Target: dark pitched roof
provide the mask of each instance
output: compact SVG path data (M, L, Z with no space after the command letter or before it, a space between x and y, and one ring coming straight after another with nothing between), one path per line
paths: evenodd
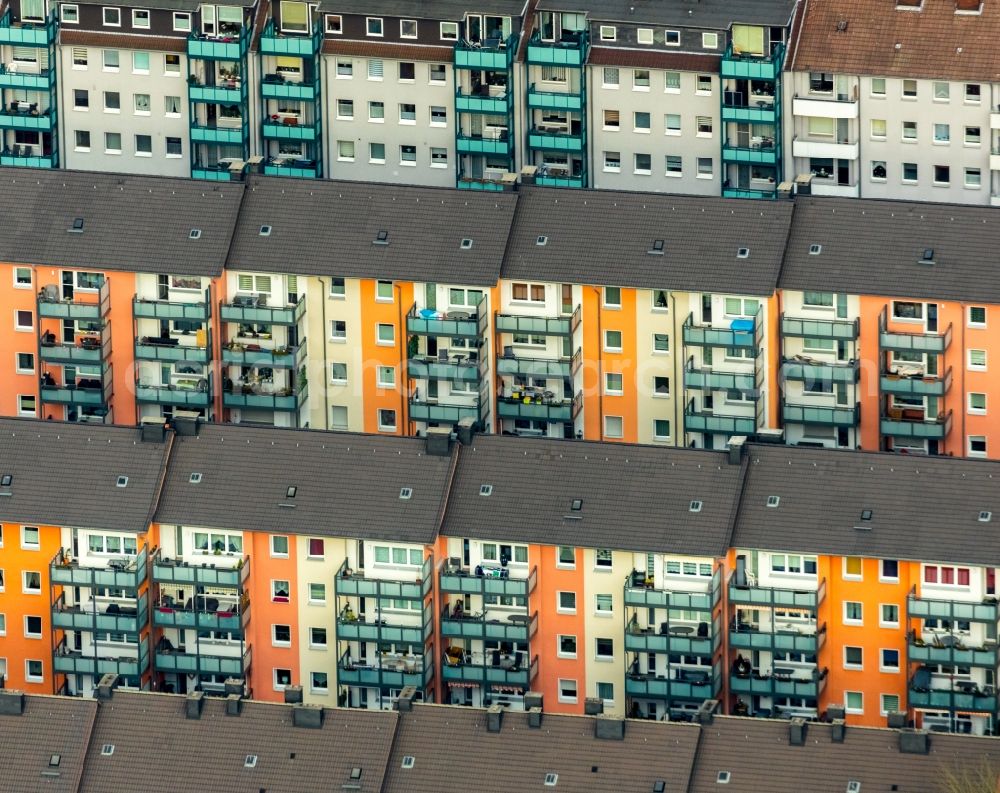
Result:
M225 699L205 697L199 719L186 719L184 696L118 690L99 706L80 793L200 793L205 790L232 793L326 793L352 783L355 793L380 793L398 715L387 711L325 709L321 729L293 726L291 705L244 701L239 716L227 716ZM349 779L353 767L363 769L359 780ZM101 750L106 743L114 746L113 754L103 755ZM254 767L244 767L249 754L257 757Z
M9 492L11 496L0 496L0 521L7 522L108 529L144 533L150 520L168 453L168 443L141 442L138 429L97 425L5 418L0 420L0 475L13 474L11 486L0 486L0 494ZM129 477L124 488L116 485L120 476Z
M522 188L502 272L503 278L697 291L722 291L739 294L771 295L774 291L792 213L791 202L741 202L718 198L609 191ZM665 255L650 255L654 240L664 240ZM737 258L739 248L750 248L749 259ZM537 245L539 235L549 238L544 246Z
M700 0L696 3L686 2L665 2L661 0L541 0L538 5L539 10L556 10L587 13L591 20L635 24L664 24L689 27L728 29L732 23L740 23L780 26L788 24L796 0Z
M229 258L229 268L322 275L492 286L497 282L517 199L514 193L474 193L467 191L347 182L310 182L269 177L250 181ZM388 245L373 244L379 231L388 231ZM261 225L272 226L269 237L259 235ZM470 249L461 248L463 238L474 241Z
M995 43L1000 31L1000 3L982 2L980 14L955 14L955 1L925 0L919 10L912 7L896 11L891 0L808 0L804 21L789 69L795 71L821 71L842 74L957 80L1000 80L1000 67L996 58ZM838 29L843 22L847 22L845 30Z
M996 462L761 445L752 445L749 450L750 465L732 545L741 548L992 565L1000 565L1000 534L993 528L1000 519L1000 465ZM980 522L980 511L991 511L993 523ZM778 507L766 507L768 496L780 496ZM861 519L862 510L873 510L869 522Z
M741 466L728 465L724 453L593 442L530 439L483 435L475 438L471 446L461 448L458 466L442 530L444 534L531 543L582 545L586 547L668 552L716 557L726 553L740 488ZM483 484L493 485L489 497L479 494ZM580 511L571 510L573 499L583 499ZM700 512L691 512L691 501L702 501Z
M424 544L433 542L438 533L454 457L428 456L421 439L228 425L202 425L198 436L176 438L155 520L164 523L313 535L397 540ZM413 490L409 499L399 497L403 487ZM200 483L190 483L190 474L202 473ZM293 498L285 497L288 487L298 488Z
M623 741L595 739L594 718L545 714L540 729L528 728L526 712L505 711L498 734L486 730L486 711L477 709L415 704L411 712L402 713L387 771L385 793L466 793L471 790L492 791L570 791L574 793L605 793L612 790L633 793L649 793L658 779L666 782L666 791L686 791L698 738L697 726L639 721L627 721ZM548 773L558 774L555 788L545 787L544 780ZM402 769L402 759L407 756L415 758L412 768Z
M718 73L721 59L721 55L701 54L685 52L660 51L652 49L618 48L607 46L595 46L590 49L588 60L590 65L669 69L700 72Z
M996 278L995 253L1000 247L1000 216L994 208L896 201L801 197L795 199L795 210L779 284L783 289L812 290L944 300L971 300L1000 303L1000 279ZM925 248L933 249L935 265L918 264ZM808 253L812 244L823 246L818 256Z
M239 184L206 183L188 179L66 171L52 171L0 168L0 215L15 233L0 235L0 261L42 265L53 264L135 272L153 272L215 276L221 274L244 187ZM82 233L68 233L76 217L85 220ZM202 229L199 240L188 239L192 228Z
M24 713L0 715L0 743L3 747L3 771L0 777L0 793L27 793L35 791L58 793L76 793L83 769L87 746L96 713L96 704L92 701L74 698L46 696L29 696L24 699ZM16 692L8 692L0 696L14 698L20 695ZM58 755L58 765L50 765L54 755ZM21 660L12 658L12 662Z
M805 746L792 746L789 742L789 722L746 718L716 718L713 724L703 727L688 793L759 793L800 793L807 790L817 793L846 793L849 781L860 782L860 791L935 791L945 789L944 779L946 771L960 774L981 771L985 759L995 768L1000 760L1000 742L995 739L934 733L929 736L930 750L927 754L904 754L899 751L899 733L892 730L848 727L842 744L831 741L831 724L809 722ZM731 773L726 786L719 785L718 774L724 771Z

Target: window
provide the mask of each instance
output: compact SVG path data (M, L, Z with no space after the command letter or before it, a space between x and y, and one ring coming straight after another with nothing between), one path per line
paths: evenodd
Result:
M447 108L443 106L430 106L430 125L433 126L440 127L447 126Z
M968 325L971 327L982 328L986 327L986 308L982 306L970 306L968 314Z
M712 118L707 116L697 116L696 121L697 137L711 137L713 130Z
M884 98L886 94L886 83L885 78L872 78L870 92L873 97Z
M718 49L718 33L710 32L702 32L702 49Z
M621 157L620 152L614 151L604 151L604 172L620 172L621 166Z
M964 133L964 141L965 145L974 146L979 146L981 142L981 126L966 126Z
M336 75L337 79L350 79L353 75L353 62L349 60L338 60L336 67Z
M620 114L618 110L606 110L603 111L603 123L604 129L616 131L620 128Z
M446 41L458 41L459 26L457 22L440 22L440 39Z
M180 137L165 137L165 149L167 158L178 158L182 156L182 142Z
M937 145L946 144L950 142L950 125L945 123L935 123L933 128L934 132L933 142Z
M117 72L120 64L119 53L117 50L102 50L102 62L104 71Z
M16 353L16 369L17 373L22 373L29 374L34 373L35 368L34 359L34 354L30 353L20 353Z
M871 161L871 179L874 181L885 181L887 174L886 165L885 161Z
M559 657L568 658L575 658L577 653L577 638L573 635L559 635L557 638L557 653Z
M681 560L682 559L667 559L664 563L664 573L668 576L676 576L695 577L709 580L712 576L712 567L711 563L699 563ZM692 502L692 504L699 504L702 502Z
M376 294L375 298L377 302L393 302L393 285L392 281L378 280L376 286Z
M595 552L595 567L599 569L610 569L613 565L613 552L609 549L597 549Z
M898 627L899 623L899 606L895 604L880 604L880 627Z
M42 634L42 620L40 616L25 616L24 621L24 634L26 638L41 638Z
M575 548L570 546L560 546L557 550L557 562L558 566L567 567L575 567Z
M968 370L985 371L987 367L987 355L986 350L978 349L968 349Z
M369 143L369 162L375 164L385 164L385 144L372 142L373 143Z
M329 682L328 673L314 671L310 673L310 691L315 694L323 694L328 692L328 686Z
M871 119L870 124L870 134L873 139L885 140L887 134L886 120L882 119Z
M21 548L29 550L37 550L40 548L39 529L36 527L28 527L26 526L21 529L22 534L21 541Z
M971 583L971 568L940 565L924 565L923 578L924 584L936 586L969 587Z
M845 646L844 651L844 669L863 669L863 648L852 646Z
M389 366L379 366L377 369L377 380L379 388L387 388L391 389L395 388L395 375L396 371L395 367Z
M843 575L845 579L857 580L861 580L863 576L862 558L858 557L849 557L844 557L843 564Z
M60 8L60 19L63 24L78 24L79 20L79 12L78 5L62 4ZM76 65L75 60L75 56L74 59L74 65ZM76 51L74 48L74 55Z
M87 48L73 48L72 52L73 60L73 69L85 70L88 68L89 58L89 54Z
M899 672L900 668L900 654L898 649L880 649L880 671L887 672Z
M933 85L933 97L934 101L942 101L947 102L950 97L950 85L946 82L935 82Z
M602 87L608 88L618 88L620 83L620 75L618 67L603 67Z
M15 310L15 329L19 331L31 331L33 328L33 312L29 310Z
M972 104L979 104L981 101L981 88L980 84L965 84L964 95L964 102Z
M805 556L790 554L772 554L770 558L772 573L783 575L805 575L815 577L817 572L817 561L815 556Z
M968 455L971 457L985 457L987 454L987 444L985 436L968 436Z
M0 614L0 636L6 636L7 632L6 627L6 614ZM0 673L4 672L0 668Z
M844 601L844 624L853 625L859 625L863 624L863 603L856 601Z
M604 287L603 292L603 306L606 308L621 308L622 303L621 298L621 289L618 287Z
M288 580L272 580L271 585L271 598L273 602L287 603L290 599L290 588Z
M179 76L180 72L180 55L176 54L165 54L164 59L164 73L168 76Z
M595 612L599 615L610 615L613 611L613 596L610 594L595 594Z
M516 283L516 282L512 284L512 300L515 301L544 303L545 299L545 288L543 284Z
M902 98L917 98L917 81L914 79L904 79L902 82Z
M331 340L341 342L346 341L346 321L342 320L332 320L330 323L330 330Z
M33 282L31 269L27 267L16 267L14 270L14 284L15 288L24 289L31 288Z
M273 681L273 686L275 690L281 690L292 684L291 670L276 667L273 671L274 678ZM253 764L248 766L249 767L256 765L256 756L252 756L254 759Z
M375 123L380 123L384 122L385 114L384 102L380 101L369 101L368 106L368 120Z
M384 35L383 30L383 18L369 17L366 20L366 32L368 36L381 37Z
M399 123L405 125L415 125L416 121L416 105L411 103L399 103Z
M429 81L432 83L442 83L446 82L446 64L431 64L429 68Z
M890 559L884 559L880 561L880 572L879 576L881 581L896 582L899 578L899 565L898 560Z
M964 186L967 188L979 189L981 187L982 181L981 169L977 167L966 167L964 170Z
M681 116L678 114L669 113L664 115L665 123L665 134L670 135L681 135Z
M343 299L346 295L346 283L344 278L334 277L330 279L329 297L336 299Z
M671 427L670 420L666 419L654 419L653 424L653 438L658 441L669 440L671 436Z
M191 14L188 12L173 12L173 30L176 32L191 32Z
M596 638L595 643L595 652L596 660L613 660L614 656L614 644L613 639L607 638Z
M89 107L89 91L82 89L74 89L74 109L79 110L87 110Z
M105 132L105 154L121 154L121 133Z
M326 585L323 583L309 583L309 604L325 604L326 600Z
M669 93L680 93L680 73L678 72L669 71L665 73L665 91Z
M657 354L666 354L670 352L669 338L669 334L661 334L655 333L653 336L653 352Z
M400 38L407 39L414 39L418 37L418 25L416 20L408 19L400 19Z
M377 323L376 344L384 346L390 346L395 344L395 326L387 323Z
M270 556L277 557L287 558L289 554L289 544L288 537L284 535L272 535L270 538Z
M900 703L899 696L894 694L880 694L880 715L884 716L899 711Z
M576 593L573 591L559 591L557 594L557 611L560 613L576 613Z
M339 362L331 362L331 382L335 384L346 384L348 380L347 375L347 364Z
M291 631L289 625L283 625L277 624L272 626L272 644L275 646L291 646Z
M406 166L412 166L416 165L417 154L416 153L416 146L412 145L400 145L400 164Z
M950 182L950 167L945 165L934 165L934 185L948 185Z
M969 414L986 415L986 393L969 392L968 397L968 410Z
M104 108L105 112L111 112L116 113L120 112L120 96L119 92L107 91L104 94Z
M605 351L614 352L621 352L622 348L622 332L617 330L606 330L604 334L604 347Z
M649 28L637 28L637 43L646 45L650 45L654 43L654 31Z
M648 91L650 87L650 72L646 69L635 69L633 72L633 90Z
M916 163L904 163L902 165L902 181L905 183L916 183L918 180L918 167Z
M913 121L902 121L902 141L916 141L917 137L917 123Z
M711 157L697 157L697 178L712 178L713 174L713 161Z
M845 712L852 714L863 714L863 692L857 692L845 691Z
M559 691L558 698L560 702L567 703L577 703L577 680L559 679Z
M650 132L651 117L649 112L638 112L633 113L634 119L634 131L640 133L646 133Z
M700 95L710 95L712 91L712 85L713 79L711 75L698 74L696 92Z
M369 80L383 80L383 61L380 59L369 59L367 62L367 74Z
M196 553L242 553L242 534L194 532L193 537L194 549Z
M140 9L133 9L132 14L132 24L133 28L142 29L148 29L150 26L150 13L148 10Z
M179 117L181 110L181 102L180 97L174 96L165 96L165 115L172 117Z
M44 678L43 663L41 660L26 660L25 665L25 674L27 682L42 682Z
M134 111L136 115L150 115L150 94L134 94Z
M600 41L616 41L616 26L601 25L599 29Z
M40 594L41 590L41 577L39 572L29 571L22 572L22 591L26 594Z
M379 431L386 432L395 432L397 427L396 420L396 411L391 409L378 409L377 414Z
M121 27L121 13L119 8L105 7L103 9L103 25L106 26Z
M337 99L337 120L353 120L354 116L354 104L353 100L341 99Z
M661 375L653 377L653 397L668 397L670 394L670 379L668 376Z

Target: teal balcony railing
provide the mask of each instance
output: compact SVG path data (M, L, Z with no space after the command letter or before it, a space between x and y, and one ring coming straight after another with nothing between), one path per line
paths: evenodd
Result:
M36 22L14 21L12 11L9 6L0 21L0 45L7 45L30 48L45 48L55 42L58 26L56 14L52 13L45 22Z
M67 549L60 550L51 562L49 568L50 580L53 585L59 585L90 589L99 588L121 589L130 592L135 592L147 578L149 551L143 545L134 556L128 555L110 559L107 567L96 567L80 566Z
M442 636L461 639L512 642L527 642L533 637L537 629L538 621L538 612L530 614L511 614L504 619L490 618L488 614L457 613L446 602L440 614L440 631Z
M226 656L184 652L167 648L164 644L156 648L154 663L157 671L168 673L183 673L191 675L221 675L237 678L245 678L250 667L252 658L251 650L248 646L242 655Z
M515 687L527 690L538 673L538 657L536 654L529 665L507 668L482 664L471 663L443 664L441 670L442 680L448 683L455 682L471 683L486 686L506 686Z
M730 604L757 608L806 610L814 612L825 599L826 589L826 582L824 578L815 589L804 588L800 589L760 586L738 586L735 582L735 572L730 576L728 588L728 597Z
M53 629L71 630L93 633L111 633L138 634L148 625L148 594L144 591L137 601L129 605L114 604L114 609L109 605L99 604L93 600L83 605L67 606L65 602L65 593L61 594L52 606L51 615Z
M243 25L238 34L217 36L210 36L196 32L189 35L187 42L187 54L189 58L207 60L240 61L248 50L251 34L251 26Z
M480 419L480 408L478 404L464 405L435 402L417 401L413 396L408 401L409 409L409 417L411 421L456 423L464 418Z
M337 572L334 579L335 594L339 596L371 598L388 603L394 600L404 600L422 602L428 595L432 588L433 557L429 556L424 559L419 569L414 568L413 579L368 576L363 573L350 570L345 559Z
M245 634L250 618L249 600L241 607L226 608L221 606L212 611L178 607L167 603L162 603L153 608L153 622L155 626L163 628L184 629L203 631L226 631L236 636Z
M422 691L428 687L434 676L434 668L432 658L423 655L403 658L396 662L376 665L362 662L352 658L346 653L341 657L337 670L337 685L385 689L399 689L406 686L412 686Z
M659 676L651 674L627 673L625 683L626 696L633 698L699 702L717 697L722 689L722 678L720 666L716 664L710 671L692 670L677 668L673 670L675 676L671 678L666 675Z
M781 318L781 335L789 337L830 339L854 341L859 337L859 321L805 319L790 317L783 314Z
M918 397L931 396L940 397L950 390L952 379L952 368L948 367L943 377L931 376L916 376L910 377L889 373L880 374L880 388L883 393L894 394L911 397Z
M220 554L221 557L230 560L236 558L235 564L217 565L214 560L219 558L213 554L205 554L206 561L199 564L191 563L178 559L170 559L157 552L153 559L153 581L163 584L170 584L181 587L190 586L216 587L241 590L245 588L250 574L250 556L244 557L240 554Z
M473 311L458 311L446 313L429 310L418 310L415 303L407 313L406 320L407 333L421 336L467 338L479 338L484 334L488 315L485 304L481 304Z
M855 427L860 425L860 403L856 403L853 407L817 406L787 403L782 401L782 418L785 423L792 424L809 424L838 427Z
M829 670L825 669L821 671L815 668L810 678L787 673L769 673L755 671L746 676L731 674L729 679L730 691L735 694L743 694L773 697L793 697L813 700L818 698L825 689Z
M263 324L287 326L295 326L300 322L306 311L306 303L304 295L299 296L298 302L292 305L268 306L266 296L260 295L243 295L237 294L230 303L224 301L220 303L220 319L224 322L231 322L245 324Z
M481 566L475 570L451 569L442 564L439 575L439 588L443 593L477 596L527 598L534 590L537 583L537 568L533 567L525 578L503 577L504 568Z
M483 71L506 71L511 68L517 50L518 36L513 34L504 41L500 38L484 40L473 45L461 40L454 45L454 52L453 63L456 69L467 69Z
M589 45L589 36L586 30L573 32L563 32L557 40L543 40L540 31L536 30L529 39L527 58L529 65L558 66L577 68L581 68L586 61Z
M137 644L129 648L135 655L128 654L123 647L120 651L123 655L117 656L104 655L110 652L106 645L95 644L90 652L86 654L70 649L64 637L53 652L53 671L58 674L81 674L99 678L105 674L111 673L128 678L135 684L149 670L149 636L142 638Z
M560 336L571 336L579 325L581 317L581 307L577 306L571 315L553 317L507 314L497 314L495 318L496 330L501 333L509 333L531 335Z
M730 42L721 60L720 73L722 78L761 80L772 81L780 76L782 62L784 54L784 46L780 44L774 45L770 54L759 54L741 53Z
M295 56L313 58L318 54L322 46L323 36L322 26L314 24L315 29L312 34L306 33L289 33L277 30L273 18L266 23L259 45L261 53L265 55L286 56Z

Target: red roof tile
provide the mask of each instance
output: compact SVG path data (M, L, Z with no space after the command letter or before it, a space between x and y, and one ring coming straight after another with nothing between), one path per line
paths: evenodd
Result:
M706 55L678 52L665 52L595 46L591 48L588 63L592 65L669 69L718 73L721 57L714 55Z
M449 47L403 44L398 44L351 40L333 39L324 41L323 50L324 54L340 54L402 60L413 60L451 63L453 56L453 50Z
M186 48L186 38L182 36L176 37L168 37L137 35L80 30L70 30L64 28L60 29L60 43L64 45L84 45L102 47L114 47L120 49L127 49L169 52L184 52Z

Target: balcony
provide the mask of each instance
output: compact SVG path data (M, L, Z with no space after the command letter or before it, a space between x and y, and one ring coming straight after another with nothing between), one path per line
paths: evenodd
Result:
M518 37L515 33L505 41L498 38L484 40L473 46L463 41L457 42L454 46L454 58L453 62L456 69L468 69L486 71L506 71L511 68L517 49Z
M222 675L235 678L245 678L251 665L252 655L249 646L242 655L222 656L199 653L193 653L172 649L162 640L156 649L154 660L155 667L158 672L173 673L183 673L191 675Z
M745 146L733 145L727 142L722 147L723 162L771 165L776 165L780 159L780 143L776 144L772 142L769 146L764 144Z
M535 184L541 186L581 189L587 185L587 173L585 168L577 175L570 175L567 169L563 168L555 168L543 165L539 167L538 173L535 178Z
M482 311L473 312L459 311L445 313L430 309L418 309L415 303L408 313L406 319L407 333L420 336L439 337L478 338L484 334L487 317L487 313L484 306Z
M37 72L21 71L17 69L12 70L0 63L0 88L14 89L28 91L46 92L50 90L55 79L55 71L51 69L45 69Z
M161 300L154 300L140 299L136 295L133 299L133 316L137 319L182 320L205 322L211 317L211 306L209 300L209 291L206 289L204 302L187 303Z
M722 122L737 122L776 125L780 112L780 97L776 100L773 94L754 93L748 96L742 92L736 91L724 91L722 107Z
M25 154L18 153L18 148L16 145L13 151L5 147L0 154L0 166L7 167L25 167L47 169L58 168L58 155L54 153L43 155L35 155L30 153L25 146Z
M887 350L907 352L921 352L927 354L942 354L949 348L952 337L952 327L950 323L944 333L916 333L887 331L885 324L885 312L880 322L879 345L882 350Z
M942 396L950 389L952 380L952 370L950 366L945 373L944 377L920 376L902 376L898 374L884 373L880 375L880 388L883 393L896 394L912 397L934 396L938 397Z
M482 86L487 92L471 94L466 93L460 88L455 91L455 110L460 113L477 113L498 116L506 116L513 109L513 94L507 91L505 86Z
M769 200L776 198L776 193L775 189L765 190L724 187L722 193L724 198L759 199Z
M825 645L826 635L826 624L817 629L801 630L791 626L787 627L775 626L775 630L762 630L759 624L739 622L731 626L729 634L729 647L737 649L785 653L790 652L814 655Z
M735 694L743 694L773 697L789 697L817 699L825 689L829 670L813 670L811 677L806 678L795 675L790 669L778 668L771 674L754 671L744 677L735 673L730 675L730 691Z
M731 43L727 48L721 60L720 73L722 78L729 79L776 80L779 76L785 47L779 44L774 46L772 52L769 56L764 54L757 55L735 52Z
M116 603L100 604L93 600L84 606L66 606L65 601L65 593L60 595L51 608L52 628L93 633L117 633L138 634L148 625L148 594L144 591L134 606L129 606Z
M49 570L51 584L91 589L98 588L122 589L134 592L146 581L149 553L144 545L135 556L123 556L109 559L107 567L91 567L81 566L74 560L66 549L61 549L50 563Z
M212 397L210 381L203 378L197 382L204 382L204 388L197 386L192 387L168 385L147 385L137 382L135 395L136 401L143 404L151 404L205 408L209 407L212 402Z
M299 124L297 119L287 119L281 123L273 120L262 124L262 134L265 139L272 140L285 140L314 141L319 137L319 125L314 122Z
M676 668L677 677L671 679L665 676L631 673L627 674L625 682L626 696L634 698L701 702L707 699L716 698L722 689L722 680L719 665L715 664L711 671L691 670L683 668Z
M963 644L959 637L951 634L933 634L927 641L917 631L910 631L908 635L908 661L934 665L982 667L995 670L1000 662L996 641L992 639L992 643L981 647L968 647Z
M529 109L550 110L581 113L585 110L585 100L582 93L572 92L568 90L560 91L545 90L536 83L532 83L529 87L528 94L528 105Z
M250 574L250 557L239 556L238 566L217 566L213 563L206 562L195 564L176 559L163 558L158 552L153 558L153 581L162 584L170 584L180 587L190 586L217 587L240 590L244 589ZM233 559L233 554L227 554L223 558ZM206 559L219 557L206 554Z
M244 390L238 384L233 386L234 391L223 391L223 407L233 409L263 410L285 412L298 412L304 405L308 397L308 385L294 388L282 388L270 393Z
M730 576L728 598L731 605L759 608L771 608L815 611L825 598L826 590L825 578L821 581L816 589L805 590L760 586L739 586L735 584L735 572Z
M457 361L453 363L442 360L429 358L423 359L410 358L407 363L407 373L409 378L432 380L443 380L457 382L479 382L481 378L481 373L478 361Z
M222 163L215 167L204 168L199 164L192 166L192 178L211 181L222 181L227 182L232 180L232 174L230 173L228 163Z
M859 155L859 145L857 141L850 143L846 139L839 142L806 140L796 136L792 142L792 157L809 158L832 158L848 160L856 160Z
M859 382L860 376L860 362L856 360L851 363L838 363L798 357L790 359L784 359L781 368L781 373L784 380L789 381L812 383L827 382L842 384L855 384Z
M509 156L514 146L507 135L495 138L479 137L472 135L465 135L460 131L456 136L456 147L459 154L469 154L498 155Z
M99 320L106 316L110 309L110 287L108 281L104 281L95 299L91 301L51 299L48 288L44 288L39 294L37 304L39 318L47 318L94 322Z
M541 38L540 31L536 30L529 39L527 54L527 60L530 65L557 66L580 68L585 63L589 46L589 37L587 31L579 31L575 32L563 31L558 41L554 40L548 41Z
M281 369L297 369L304 361L307 348L306 339L302 339L298 346L288 347L278 347L271 349L262 349L258 344L245 344L233 341L222 348L222 358L223 364L254 368L265 367Z
M64 637L53 652L53 671L58 674L81 674L99 678L105 674L110 673L129 678L134 682L138 681L149 668L149 640L148 635L140 640L136 657L85 655L81 652L70 650ZM90 652L97 653L104 651L101 644L93 644ZM136 650L135 644L129 646L128 650Z
M62 386L41 382L40 397L42 403L70 405L85 407L106 408L110 401L113 393L113 381L111 365L103 370L102 379L94 379L82 378L75 383Z
M710 613L718 603L720 595L719 584L719 572L714 573L711 592L687 592L655 589L651 587L639 586L641 571L634 571L626 580L624 598L626 607L650 609L664 609L682 611L697 611Z
M349 607L339 614L336 621L336 635L338 640L384 644L405 645L422 649L430 639L433 632L433 622L428 609L423 625L408 625L394 624L392 619L380 619L366 620L364 616L356 616Z
M55 42L58 26L55 13L51 14L46 22L31 22L13 21L12 12L9 7L6 12L0 20L0 45L10 45L19 47L38 48L45 48Z
M721 643L721 633L718 619L712 621L706 613L706 619L697 625L662 623L658 629L654 627L641 627L635 618L629 623L625 635L625 648L627 652L637 652L663 654L675 654L712 658Z
M788 337L829 339L855 341L859 335L859 320L824 320L795 318L781 314L781 335Z
M782 402L782 420L788 424L806 424L849 428L858 426L860 422L860 403L856 403L854 407L841 407L802 405Z
M480 419L480 409L478 404L468 404L462 405L437 402L418 401L413 397L409 398L409 417L411 421L456 423L464 418L472 418L476 420Z
M707 392L719 390L739 390L745 392L756 393L757 389L756 374L752 372L730 372L704 368L694 368L693 358L689 358L684 374L684 385L685 389L700 390Z
M322 176L322 169L320 164L313 160L305 159L290 159L278 157L270 159L263 164L263 171L265 175L282 176L293 178L314 179Z
M580 152L584 151L584 139L582 134L577 134L547 131L541 128L533 128L528 135L528 146L532 149L548 151Z
M268 296L263 294L256 295L246 294L237 294L231 303L220 302L220 321L246 324L253 323L286 326L297 326L306 312L306 302L304 296L300 296L296 304L284 306L267 306Z
M346 652L339 661L337 672L337 684L344 686L355 686L385 689L399 689L405 686L412 686L422 691L426 689L433 679L434 670L432 660L423 656L401 656L387 660L383 656L378 662L371 664L351 660Z
M188 88L189 100L195 102L230 105L240 105L243 101L243 93L241 87L236 87L213 85L205 85L189 82Z
M203 346L182 345L180 342L186 337L152 337L144 336L136 339L134 354L136 359L166 362L189 362L203 364L208 364L212 359L212 353L211 330L205 335L205 342ZM185 338L197 338L197 334L193 337L189 336Z
M559 422L568 422L573 420L573 406L571 400L553 397L546 402L544 397L536 397L526 396L520 400L509 397L497 397L497 413L500 419L526 419Z
M693 314L689 314L682 327L682 338L685 345L708 347L738 348L749 349L753 358L759 355L760 328L754 319L735 319L731 321L729 328L721 328L695 324Z
M946 620L950 622L964 621L997 624L1000 619L1000 604L994 600L977 602L968 602L932 599L918 597L912 593L908 596L907 605L907 618Z
M275 75L270 79L264 79L261 84L262 98L267 99L289 99L308 102L313 102L317 100L317 94L319 90L319 82L286 82L279 75Z
M528 653L518 652L507 658L501 657L498 650L486 655L482 653L470 653L456 663L447 663L442 666L441 673L442 679L445 683L460 682L528 690L538 671L538 655L534 656L529 666L525 666Z
M217 599L212 609L212 599L201 595L198 600L206 605L205 609L191 608L191 599L184 609L167 598L153 608L153 624L161 628L199 630L200 631L224 631L236 635L242 635L246 633L250 617L250 610L248 601L241 607L234 606L230 608L220 606Z
M537 629L538 619L537 611L531 615L521 614L514 614L507 616L506 620L488 618L488 613L468 614L449 608L449 604L445 604L441 612L440 632L441 636L472 640L482 640L527 643L534 635Z
M552 379L570 377L579 366L582 352L578 349L572 359L562 358L556 360L524 357L507 356L499 357L496 362L497 375L508 376L519 375L528 377Z
M737 416L720 414L716 412L696 411L689 405L685 408L684 421L684 432L715 433L734 435L753 435L757 432L756 416Z
M243 140L248 137L248 126L245 122L236 127L200 125L192 123L189 130L192 143L204 143L224 145L242 145Z
M846 95L844 99L801 97L797 95L793 97L792 111L795 116L828 118L833 119L857 119L859 115L859 102L847 100Z
M323 42L323 35L322 28L317 25L314 33L285 33L277 30L274 19L270 19L266 24L259 42L260 52L265 55L286 56L299 56L305 58L312 58L318 55Z
M525 578L513 578L509 576L509 568L505 568L479 564L474 570L456 569L449 568L443 565L440 569L439 582L440 591L444 593L488 597L500 596L505 597L527 598L534 590L537 582L537 568L532 568Z
M888 436L921 439L943 440L951 431L952 419L952 411L933 417L927 418L923 410L911 410L903 408L890 408L887 415L883 415L880 419L880 434Z
M970 711L996 713L998 704L996 692L992 685L983 686L971 681L955 681L939 678L935 680L930 667L918 667L911 678L908 685L909 703L910 708L920 708L966 712Z
M334 581L334 588L336 596L375 598L381 600L405 600L422 602L431 591L432 585L433 557L428 556L424 560L419 570L414 569L414 580L406 580L371 577L349 570L346 559L337 571Z
M205 34L195 33L190 34L187 40L187 54L189 58L205 60L241 61L248 49L251 31L249 26L242 26L237 34L233 35L209 36Z
M110 335L102 334L100 338L86 337L81 345L73 344L55 344L49 343L43 338L39 347L39 352L41 360L48 363L60 365L89 366L98 366L109 357L111 344Z
M501 333L510 333L530 335L561 336L572 336L580 322L581 309L578 305L571 315L566 315L558 317L528 316L508 314L497 314L495 318L496 330Z

